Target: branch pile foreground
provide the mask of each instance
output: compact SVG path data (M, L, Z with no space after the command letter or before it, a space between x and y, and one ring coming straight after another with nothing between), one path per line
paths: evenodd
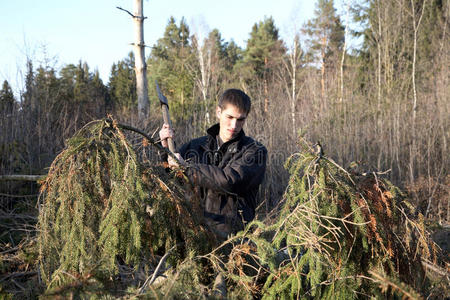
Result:
M209 255L215 266L227 275L239 296L249 294L266 299L339 299L382 298L394 296L416 299L426 296L438 298L448 296L449 290L448 274L438 280L438 288L424 268L422 261L436 262L438 249L427 232L421 215L415 216L413 208L399 189L388 182L379 178L376 173L366 174L350 174L330 159L315 154L306 147L303 152L292 155L286 164L291 175L281 208L273 219L250 224L245 231L228 242L235 245L227 256Z
M41 277L48 287L48 292L61 292L61 286L94 286L98 289L117 288L117 280L124 282L132 280L136 283L143 281L139 276L139 270L145 276L158 261L159 257L176 245L176 249L170 259L173 264L188 256L190 252L201 255L211 249L211 235L201 223L199 216L201 212L198 200L194 193L187 195L181 183L183 179L170 177L162 166L141 166L135 153L117 124L112 121L95 121L86 126L68 141L68 146L53 162L41 191L41 203L38 227L39 260ZM124 269L128 269L129 276L126 278Z

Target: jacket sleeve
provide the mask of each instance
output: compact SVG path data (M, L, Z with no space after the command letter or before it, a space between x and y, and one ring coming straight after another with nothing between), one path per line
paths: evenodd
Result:
M253 143L241 151L222 169L214 165L204 164L193 164L188 167L187 174L195 184L205 188L221 192L225 192L235 194L241 194L247 190L258 186L263 180L266 167L267 151L265 147L259 144Z

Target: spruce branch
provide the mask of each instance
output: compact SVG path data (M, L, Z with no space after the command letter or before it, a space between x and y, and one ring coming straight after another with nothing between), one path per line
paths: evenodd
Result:
M374 271L369 271L369 273L380 285L380 286L384 292L387 291L388 287L390 287L396 292L401 294L402 295L402 299L406 298L407 299L413 300L424 299L418 293L409 287L404 284L400 282L397 282L397 280L390 278L379 273Z

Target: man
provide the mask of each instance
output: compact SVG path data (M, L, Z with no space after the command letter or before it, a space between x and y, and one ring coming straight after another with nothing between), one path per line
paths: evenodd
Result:
M225 238L230 234L242 229L244 224L254 219L257 202L257 195L259 186L263 180L266 167L267 149L246 135L242 129L251 107L251 100L243 91L236 89L228 89L220 97L216 112L219 122L207 130L207 135L193 140L181 147L175 155L186 167L186 174L195 185L200 187L201 196L204 202L204 215L207 222L219 237ZM173 138L173 133L165 123L159 133L162 145L167 148L167 138ZM169 165L172 169L178 166L177 162L169 157Z

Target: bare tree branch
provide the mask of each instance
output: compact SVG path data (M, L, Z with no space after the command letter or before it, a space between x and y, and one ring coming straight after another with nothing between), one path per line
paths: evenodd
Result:
M127 10L117 6L116 8L120 10L124 11L130 15L131 17L136 18L136 16L131 13L131 12Z

